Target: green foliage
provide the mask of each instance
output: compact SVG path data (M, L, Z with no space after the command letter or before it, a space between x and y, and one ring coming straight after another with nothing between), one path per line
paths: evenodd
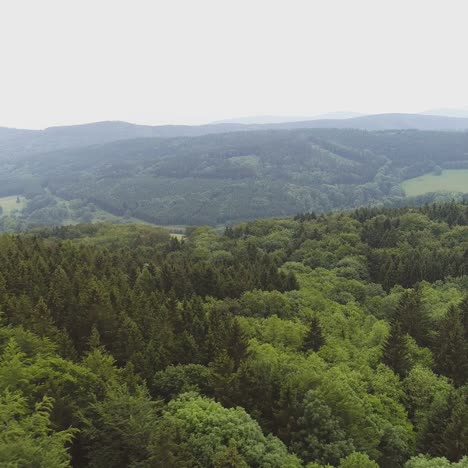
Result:
M400 377L404 377L410 369L411 365L407 336L403 333L401 325L399 321L394 321L391 325L390 331L382 351L383 357L383 362L396 372Z
M325 339L323 335L322 329L319 318L315 316L310 320L309 328L305 336L303 344L303 350L306 351L311 350L316 352L326 343Z
M285 447L280 441L271 435L265 436L258 425L245 411L240 408L225 409L219 404L194 394L189 393L180 396L178 399L171 401L163 415L163 427L167 424L173 427L178 435L178 440L174 444L175 450L178 442L188 446L193 458L202 466L210 467L220 463L220 458L226 456L226 449L235 448L238 454L237 459L241 457L248 466L268 466L280 468L284 466L301 467L299 460L292 455L288 455ZM166 433L161 433L159 437L171 437Z
M435 349L435 359L438 372L452 379L455 385L459 386L468 381L468 343L465 338L465 332L460 311L454 306L450 306L446 315L440 322Z
M405 464L405 468L464 468L468 467L468 457L464 457L463 459L458 462L454 463L449 462L445 457L430 458L422 455L412 458Z
M149 445L158 427L157 402L151 401L143 388L138 388L132 395L125 386L114 386L107 391L105 400L93 404L88 408L84 417L83 437L89 447L88 456L90 467L104 467L140 466L145 462L149 460L151 455Z
M209 227L190 229L182 241L170 237L166 231L146 226L84 225L35 230L19 235L0 235L0 395L22 440L10 437L4 452L9 461L30 457L30 440L39 440L38 447L44 447L44 466L124 466L143 467L350 466L401 468L407 463L434 463L414 456L422 454L456 463L467 454L468 426L467 378L464 367L468 334L467 205L451 203L412 209L360 209L354 212L323 215L304 213L293 219L260 220L227 228L224 235ZM237 166L259 169L253 158L238 156ZM40 435L31 425L41 414Z
M40 468L58 467L70 467L71 456L68 452L68 446L73 436L74 430L54 431L51 427L50 415L53 407L53 399L45 397L35 405L33 410L29 409L26 399L19 393L13 393L7 390L0 395L0 425L2 429L0 433L0 465L7 467L15 467L32 466Z
M360 453L353 453L346 457L347 458L342 459L339 465L340 468L378 468L378 464L371 460L370 460L368 456L364 454Z
M306 395L303 402L303 413L297 420L297 429L292 433L290 446L294 452L298 454L300 458L306 462L313 461L318 461L322 463L327 463L336 464L340 459L354 451L354 447L352 439L348 436L341 426L340 420L332 414L332 410L323 400L317 392L309 391Z

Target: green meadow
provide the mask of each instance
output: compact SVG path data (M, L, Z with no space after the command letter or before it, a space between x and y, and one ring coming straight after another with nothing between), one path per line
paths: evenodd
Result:
M468 193L468 169L462 170L443 170L439 176L431 173L404 181L401 185L407 196L416 196L431 192L457 192Z
M16 195L12 196L0 197L0 205L3 209L3 214L10 214L13 210L17 209L20 210L24 208L26 204L25 198L24 197L20 197L20 201L21 202L17 203L17 196Z

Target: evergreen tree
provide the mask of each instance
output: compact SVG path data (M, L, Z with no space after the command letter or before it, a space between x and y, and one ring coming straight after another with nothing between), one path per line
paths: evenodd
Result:
M402 333L408 334L415 339L416 343L420 346L429 346L430 342L430 321L426 310L425 310L421 300L421 291L419 287L416 287L415 289L404 292L400 300L395 314L394 319L400 323Z
M308 328L307 333L304 339L302 347L303 351L307 351L311 350L317 352L326 342L325 338L323 334L321 325L320 320L315 314L311 319Z
M56 338L59 331L55 325L50 311L46 303L42 297L41 297L32 312L31 317L28 324L28 328L39 336L43 337Z
M452 390L444 399L438 399L434 404L424 428L420 450L433 456L444 456L451 461L457 461L468 452L468 387L462 387L456 390Z
M468 347L464 335L465 331L463 327L460 311L454 306L450 306L445 317L440 321L438 334L436 339L435 354L435 364L437 372L451 378L456 386L464 385L468 378Z
M464 331L464 337L468 344L468 296L466 296L459 306L460 312L460 317L461 321Z
M234 320L231 328L230 333L227 339L227 351L234 363L235 370L237 370L242 360L247 354L248 341L246 336L241 327L238 320Z
M382 361L401 377L404 377L410 369L411 365L406 335L403 333L401 325L399 321L393 321L391 325L389 334L383 347Z

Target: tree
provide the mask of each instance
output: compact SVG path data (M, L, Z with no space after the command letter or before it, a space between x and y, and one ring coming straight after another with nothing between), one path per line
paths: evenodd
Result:
M437 372L448 377L453 380L454 384L457 386L463 385L468 379L468 344L465 340L465 332L460 311L453 304L448 310L445 317L439 323L435 347L435 365Z
M230 356L234 363L234 369L237 370L242 360L247 354L248 341L246 336L240 325L238 320L234 320L232 324L230 333L227 339L227 352L229 356Z
M378 468L378 464L370 459L366 454L356 452L349 455L345 458L340 461L339 468Z
M460 315L461 321L464 331L464 337L467 342L468 342L468 296L466 296L461 303L459 307L460 311Z
M150 400L144 387L138 387L135 393L131 394L125 386L116 385L110 388L104 400L93 404L85 413L83 433L84 441L88 452L89 466L99 468L105 466L111 468L143 464L149 460L150 456L149 446L158 424L158 403Z
M468 451L468 387L461 387L450 392L447 397L436 400L432 406L425 428L421 445L421 451L432 456L445 457L451 461L459 461Z
M315 314L311 319L308 328L302 347L303 351L307 351L311 350L315 352L319 350L326 342L325 338L323 334L321 325L320 320Z
M292 450L300 456L303 461L308 462L317 461L321 463L337 464L340 459L353 452L355 448L352 441L347 435L341 426L338 418L334 416L330 408L320 397L317 392L309 391L305 397L303 403L302 414L296 418L296 427L291 435L291 442L289 445Z
M430 458L426 456L422 455L417 456L412 458L405 464L405 468L468 468L468 457L465 457L457 463L452 463L444 457Z
M0 465L7 467L33 466L39 468L48 468L53 467L62 468L69 467L71 458L67 447L71 441L75 431L69 430L54 432L51 428L50 415L53 409L53 399L46 397L36 404L32 412L28 407L27 400L20 393L7 391L0 395L0 425L2 429L0 433Z
M403 334L401 325L399 321L393 321L391 324L389 333L382 349L382 362L392 369L401 377L403 377L407 374L411 367L411 363L409 353L407 341L405 334Z
M160 457L161 447L173 447L164 451L166 457L168 452L172 453L172 464L167 466L195 466L185 462L177 451L177 447L181 447L184 457L190 456L196 462L196 466L213 466L218 462L218 466L232 466L232 461L236 467L253 466L268 466L272 468L293 467L299 468L302 463L294 456L289 454L283 444L276 438L270 435L265 436L256 422L241 408L224 408L218 403L193 393L187 393L171 401L164 412L158 432L153 443L153 456L156 461ZM231 459L231 465L219 465L221 461L229 460L228 455ZM241 464L242 458L247 465Z
M52 316L48 307L46 303L42 297L41 297L32 312L30 320L28 326L30 330L42 337L54 337L58 332L58 330L54 323Z
M402 334L408 334L415 339L416 343L420 346L430 346L430 321L427 313L422 303L421 296L421 287L416 287L415 289L405 291L400 300L393 318L400 323Z

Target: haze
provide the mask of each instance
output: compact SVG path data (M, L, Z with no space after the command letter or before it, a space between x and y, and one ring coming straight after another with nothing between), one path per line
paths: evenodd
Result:
M465 58L468 39L466 0L437 1L315 0L268 1L264 0L124 1L2 0L0 8L0 126L35 128L104 120L123 120L141 124L186 123L192 124L250 115L281 115L306 116L335 111L378 112L418 112L433 108L462 107L468 105L468 66Z

